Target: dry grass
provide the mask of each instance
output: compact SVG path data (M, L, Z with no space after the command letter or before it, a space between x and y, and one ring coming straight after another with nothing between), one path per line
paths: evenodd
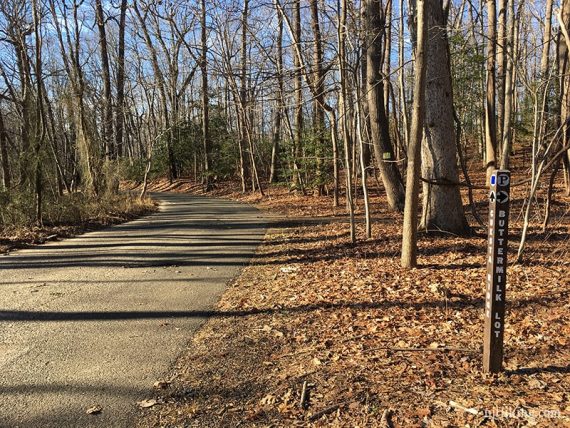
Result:
M73 236L110 225L125 222L156 210L156 204L149 198L142 200L128 193L124 193L97 198L89 197L79 193L71 195L65 195L57 202L45 204L43 226L37 226L31 221L27 211L27 205L20 200L2 207L2 222L0 222L0 254L15 249L43 243L49 240Z

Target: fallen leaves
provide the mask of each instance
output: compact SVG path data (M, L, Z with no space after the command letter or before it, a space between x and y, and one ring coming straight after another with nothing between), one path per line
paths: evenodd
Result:
M272 230L253 261L220 300L218 311L252 310L247 316L221 317L210 320L181 362L181 374L170 391L182 388L187 394L164 392L166 404L158 410L154 426L210 426L243 424L247 426L477 426L483 423L485 410L523 406L527 408L558 411L568 418L569 362L570 313L568 276L554 275L548 266L553 247L539 247L536 241L529 242L529 251L535 252L533 264L512 267L509 280L505 352L507 373L500 376L481 375L481 366L485 265L485 238L421 237L419 251L421 268L402 272L399 262L401 220L377 200L373 208L378 218L373 227L374 238L352 246L348 241L347 225L342 217ZM263 200L264 206L299 215L333 215L326 199L289 195ZM303 384L311 385L307 410L300 407ZM502 419L499 426L519 426L528 420ZM546 420L545 427L558 421ZM363 236L362 224L357 231Z

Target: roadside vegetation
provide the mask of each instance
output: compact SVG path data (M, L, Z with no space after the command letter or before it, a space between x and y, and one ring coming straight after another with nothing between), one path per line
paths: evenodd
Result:
M81 233L110 225L127 221L156 210L156 204L149 198L141 199L137 196L127 193L110 194L98 198L79 193L64 194L45 204L41 224L37 223L35 216L34 203L33 197L24 193L15 194L7 192L0 192L0 253L60 238L73 236Z

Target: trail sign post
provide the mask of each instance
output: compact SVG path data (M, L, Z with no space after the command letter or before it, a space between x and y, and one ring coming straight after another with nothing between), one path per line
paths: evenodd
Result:
M505 294L507 271L507 254L510 182L510 172L505 170L498 170L492 173L490 180L488 245L487 260L486 293L483 368L484 372L498 373L502 370L504 325L505 317Z

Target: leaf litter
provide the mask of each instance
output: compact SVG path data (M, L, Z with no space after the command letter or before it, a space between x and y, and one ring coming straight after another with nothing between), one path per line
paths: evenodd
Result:
M570 426L570 302L568 218L562 218L549 231L565 239L547 240L535 226L525 263L509 267L505 343L505 372L498 375L482 374L482 346L486 239L481 235L465 238L450 236L422 236L419 243L420 268L404 271L399 266L401 217L386 210L384 197L374 197L373 239L360 241L356 246L350 245L346 220L341 210L330 207L330 199L301 196L274 189L264 200L233 193L225 196L258 203L262 208L288 216L270 229L252 262L229 287L216 308L216 313L195 336L173 370L169 391L157 391L165 404L144 414L138 426L185 426L210 427L257 426L437 426ZM514 236L508 251L514 255L520 223L513 221ZM358 224L359 237L364 235L363 224ZM485 190L477 196L484 202Z

